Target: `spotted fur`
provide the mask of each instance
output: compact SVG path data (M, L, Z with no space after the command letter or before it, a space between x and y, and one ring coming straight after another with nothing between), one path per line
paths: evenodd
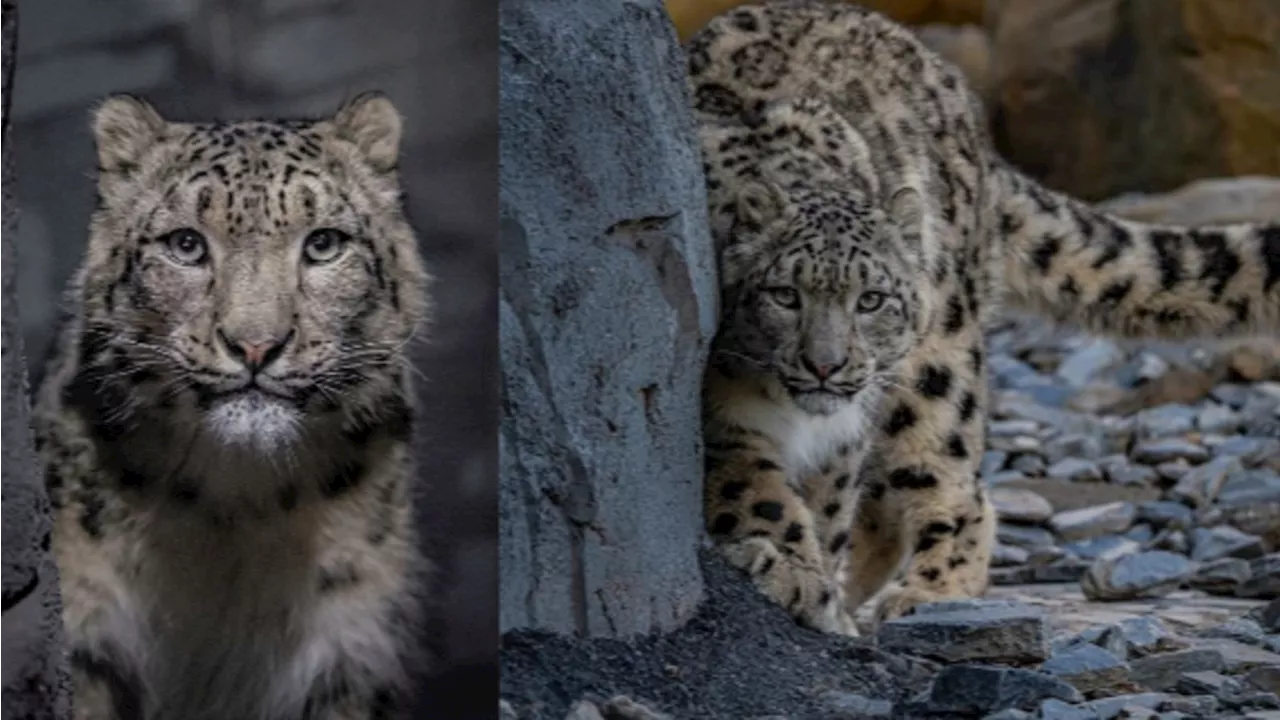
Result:
M705 382L706 525L732 562L749 571L758 587L805 623L832 632L851 632L850 612L878 593L877 619L900 615L924 601L983 593L994 539L994 513L975 472L984 444L986 384L983 324L1006 300L1099 333L1172 338L1280 332L1280 224L1212 228L1157 227L1109 216L1017 173L994 153L985 132L982 107L957 70L888 19L850 4L801 1L742 7L712 21L688 46L690 85L702 141L713 233L720 261L723 317Z
M59 566L78 720L357 719L392 717L402 705L417 658L413 645L425 569L414 535L410 501L412 404L405 346L427 317L426 275L412 230L402 212L396 171L401 120L387 98L367 93L324 120L189 124L166 121L147 103L121 95L108 99L93 116L98 158L98 193L85 258L68 294L69 317L37 401L34 424L56 518L52 546Z

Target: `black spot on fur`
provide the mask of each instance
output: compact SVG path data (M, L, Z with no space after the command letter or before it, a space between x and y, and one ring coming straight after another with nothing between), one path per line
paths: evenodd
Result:
M720 513L714 518L711 529L712 534L719 535L725 535L729 534L738 526L739 522L738 518L734 515L730 513Z
M885 433L890 437L894 437L903 431L913 426L917 421L917 415L913 409L908 405L904 403L900 403L893 411L890 415L884 429Z
M1214 301L1220 300L1227 284L1238 272L1241 267L1240 259L1227 245L1224 233L1217 230L1193 230L1190 234L1193 242L1202 254L1200 279L1207 281Z
M961 397L958 407L958 412L959 418L962 423L966 423L973 418L977 407L976 395L972 392L966 391Z
M839 552L847 545L849 538L849 534L843 531L834 535L829 544L829 551L834 554Z
M883 498L887 490L887 486L883 483L877 482L869 486L867 490L869 498L874 501L878 501Z
M948 559L948 565L950 569L955 569L968 563L967 557L959 556L953 556Z
M969 453L962 437L957 433L952 433L947 440L947 451L950 456L959 459L963 459L968 457Z
M86 490L78 495L82 506L78 521L85 533L94 539L100 539L102 535L102 515L105 508L105 503L100 494L90 490Z
M940 577L940 570L936 568L926 568L919 571L919 576L929 582L934 582Z
M823 508L823 512L826 517L832 518L840 512L842 505L836 501L828 504Z
M1132 278L1114 282L1106 286L1099 295L1097 304L1105 308L1112 308L1118 306L1127 296L1132 290L1134 282Z
M803 539L804 533L803 526L798 522L793 521L788 527L784 534L784 542L793 543L799 542Z
M983 364L983 350L980 345L976 345L969 349L970 367L975 376L979 374L982 370Z
M1032 250L1030 255L1033 266L1042 274L1047 274L1054 258L1061 251L1062 240L1060 237L1052 236L1046 236L1039 245Z
M851 481L851 475L848 473L844 473L837 477L834 482L835 489L843 490L847 488Z
M758 471L768 472L773 471L781 471L782 467L772 460L762 458L756 461L755 466Z
M774 501L762 501L752 504L752 512L755 516L769 521L776 522L781 520L783 516L783 506L780 502Z
M938 399L946 396L950 389L952 381L952 371L947 367L936 365L925 365L917 382L917 388L921 395L930 399Z
M938 486L938 481L935 475L926 471L917 471L907 468L898 468L890 473L888 477L889 485L897 489L928 489Z
M1161 278L1161 285L1164 290L1171 290L1182 278L1182 266L1179 256L1182 246L1183 236L1173 231L1155 230L1150 233L1150 241L1155 253L1157 265L1159 269Z
M725 500L732 501L739 499L750 484L744 481L730 481L722 485L720 492L721 497Z
M1259 231L1261 261L1266 270L1263 282L1263 291L1268 292L1280 279L1280 225L1271 225L1263 228Z

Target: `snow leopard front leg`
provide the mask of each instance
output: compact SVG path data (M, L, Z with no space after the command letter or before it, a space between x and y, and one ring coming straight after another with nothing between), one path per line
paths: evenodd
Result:
M927 335L903 364L902 377L886 398L876 459L864 469L851 541L851 560L846 592L851 609L884 589L875 613L877 623L908 613L918 604L944 599L979 596L985 591L995 531L995 514L976 474L983 447L986 386L982 337L975 323L966 328L942 322L936 332ZM888 588L882 586L897 571Z
M789 483L775 443L765 434L735 426L710 422L706 432L707 469L704 506L707 527L730 564L747 572L759 590L790 612L801 624L830 633L856 635L856 629L844 606L841 589L830 567L818 522L802 497ZM844 473L842 482L847 486L851 477Z

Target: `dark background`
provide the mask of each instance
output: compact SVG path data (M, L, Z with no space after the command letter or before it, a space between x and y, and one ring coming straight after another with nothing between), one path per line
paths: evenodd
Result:
M32 386L39 382L64 286L81 259L93 197L94 154L87 123L91 107L111 91L141 94L172 120L323 116L360 91L386 91L406 119L400 167L409 211L435 282L431 293L437 307L428 341L416 349L421 405L418 433L423 490L419 504L424 541L438 568L430 642L442 673L423 692L440 717L488 717L495 711L497 632L496 468L497 398L497 3L471 0L26 0L21 2L10 140L15 159L19 229L16 238L18 300Z

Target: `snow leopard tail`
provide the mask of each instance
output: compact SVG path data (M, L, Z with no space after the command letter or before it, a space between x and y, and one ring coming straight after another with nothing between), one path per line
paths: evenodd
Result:
M1009 303L1089 331L1116 336L1179 339L1280 334L1280 217L1274 222L1195 227L1156 225L1123 219L1051 190L1000 162L992 175L1003 257L994 261Z

